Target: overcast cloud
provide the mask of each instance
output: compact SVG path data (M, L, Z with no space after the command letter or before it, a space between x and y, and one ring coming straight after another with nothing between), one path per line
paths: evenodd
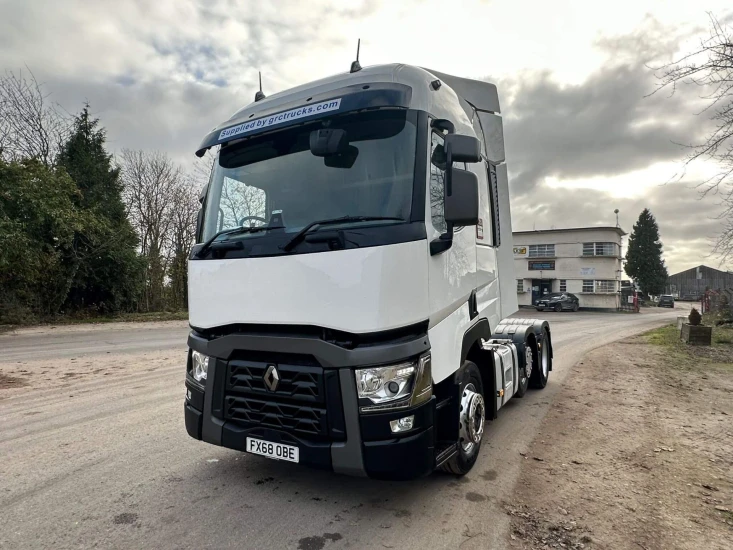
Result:
M613 208L621 209L621 226L629 232L641 209L649 206L659 222L667 260L672 272L703 263L718 265L708 255L718 228L714 199L698 201L694 186L713 168L703 165L692 167L681 182L675 180L685 151L675 144L695 142L708 128L705 118L695 115L701 105L697 90L684 89L671 97L666 92L645 98L656 87L653 73L647 66L666 62L707 32L707 10L724 19L733 17L727 2L619 1L610 6L596 7L583 2L439 1L293 1L95 0L0 0L0 69L15 70L28 66L61 106L75 113L87 99L108 130L110 148L116 151L124 147L161 149L186 166L194 162L193 152L205 133L253 98L260 69L267 94L347 69L354 56L356 37L362 37L362 64L402 61L472 78L490 78L499 84L505 121L514 229L561 227L615 223Z

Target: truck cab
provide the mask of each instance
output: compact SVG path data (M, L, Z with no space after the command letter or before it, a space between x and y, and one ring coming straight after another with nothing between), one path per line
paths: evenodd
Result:
M517 310L511 236L511 217L501 115L496 86L407 65L395 64L371 67L313 82L266 98L261 95L205 136L196 154L216 154L210 180L202 195L195 245L189 259L189 349L186 380L185 421L188 434L207 443L346 474L387 479L408 479L426 475L439 467L460 475L469 471L478 457L486 426L511 397L522 397L529 386L544 388L553 363L549 323L532 319L506 319Z

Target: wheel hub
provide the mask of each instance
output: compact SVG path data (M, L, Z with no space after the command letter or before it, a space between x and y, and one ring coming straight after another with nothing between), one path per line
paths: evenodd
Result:
M484 431L485 413L485 406L483 397L480 393L476 392L473 384L468 384L464 390L461 401L460 422L460 442L464 452L469 453L473 450L474 446L480 443Z
M532 371L533 365L533 354L531 348L527 345L525 348L525 378L530 379Z

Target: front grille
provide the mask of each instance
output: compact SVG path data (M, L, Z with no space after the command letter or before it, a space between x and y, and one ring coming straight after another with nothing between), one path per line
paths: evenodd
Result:
M318 440L339 439L342 432L343 415L341 411L337 372L325 370L313 360L301 357L274 357L277 361L267 361L265 357L257 356L254 362L243 357L231 360L227 364L224 404L224 419L246 426L259 426L276 429L301 437ZM270 365L276 365L280 381L274 391L269 390L265 383L265 375Z
M228 395L225 399L225 414L228 419L282 430L303 435L320 437L327 435L328 431L325 408L317 408L305 406L291 405L284 403L239 397Z

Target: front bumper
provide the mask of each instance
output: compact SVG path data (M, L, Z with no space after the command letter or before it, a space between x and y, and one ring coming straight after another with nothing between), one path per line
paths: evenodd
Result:
M358 350L362 357L349 356L354 350L324 348L324 353L319 355L320 345L316 342L279 342L278 348L297 353L303 344L331 376L337 377L339 408L333 413L344 414L334 437L310 437L295 433L291 430L227 419L224 408L227 362L234 352L243 353L236 338L230 339L231 350L222 349L222 342L204 340L193 333L189 338L189 346L217 359L210 361L205 388L186 377L187 393L184 408L185 423L188 434L193 438L217 445L246 452L247 438L251 437L277 443L297 446L299 450L300 464L350 475L379 479L402 480L418 478L429 474L435 468L435 437L434 433L435 397L418 407L376 414L360 414L357 401L354 368L360 366L357 361L364 360L363 365L398 362L408 357L414 357L430 348L426 336L418 342L402 342L387 349L383 346L373 346L368 350ZM391 432L390 421L414 415L414 424L411 430L397 434ZM263 352L262 347L273 348L276 342L247 339L247 349ZM375 357L363 357L364 351L370 352Z

